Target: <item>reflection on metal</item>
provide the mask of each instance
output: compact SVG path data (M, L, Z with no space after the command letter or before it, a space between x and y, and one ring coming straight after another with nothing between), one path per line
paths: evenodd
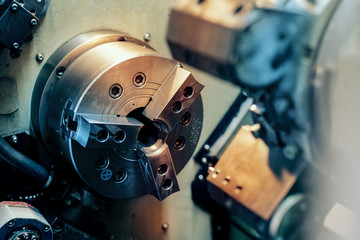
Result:
M33 28L37 26L39 22L44 16L48 8L49 4L49 0L22 0L18 1L6 0L0 4L0 45L1 45L19 53L19 49L29 36Z
M33 240L35 239L40 240L53 240L52 230L50 226L46 220L37 209L30 205L26 203L22 202L0 202L0 238L8 240L24 240L28 239Z
M207 179L210 184L210 196L230 211L241 217L245 216L243 220L263 235L266 235L265 227L277 206L287 194L308 162L314 161L311 143L313 130L310 122L312 117L309 112L311 108L310 90L313 67L324 32L339 1L335 0L305 1L300 0L290 1L268 1L264 0L246 1L230 0L226 1L218 0L209 1L179 0L172 9L167 37L173 56L191 65L239 85L247 98L252 101L250 108L253 121L261 126L257 132L252 133L250 128L244 127L235 134L227 134L235 137L224 141L214 140L215 136L220 137L226 129L231 129L231 120L222 120L226 125L216 128L217 133L212 135L195 158L209 170ZM239 108L231 110L227 117L233 118ZM216 142L216 149L226 149L222 152L212 150ZM263 224L260 228L259 221Z
M226 1L217 0L211 1L179 0L172 10L167 37L173 56L178 59L217 76L247 87L256 88L262 88L271 85L292 74L302 55L306 44L301 44L311 31L311 26L315 18L324 14L332 5L330 0L322 0L312 4L308 1L245 1L232 0Z
M214 167L209 169L209 175L207 179L211 184L264 219L268 220L278 205L296 180L296 177L290 173L287 169L282 169L281 173L278 177L269 166L269 147L260 139L256 139L252 134L251 126L243 126L237 134ZM215 200L221 193L216 191L212 191L212 196ZM227 207L231 210L231 205Z
M179 190L176 175L187 163L195 148L200 134L202 118L202 105L200 95L203 86L196 81L189 72L185 70L176 62L160 56L145 43L121 33L108 31L86 33L66 43L51 56L40 74L35 87L32 105L33 124L38 135L52 152L64 157L74 168L84 182L94 191L110 198L125 199L138 197L148 193L152 194L160 200ZM188 116L188 124L183 124L184 116Z

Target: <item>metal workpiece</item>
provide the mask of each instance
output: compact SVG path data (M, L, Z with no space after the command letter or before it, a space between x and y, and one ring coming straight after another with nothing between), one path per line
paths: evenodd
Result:
M171 194L176 192L180 190L176 175L175 169L173 165L173 161L169 149L168 145L161 140L158 140L154 145L150 147L146 147L142 148L142 153L140 153L140 164L145 180L148 191L150 193L160 200L162 200Z
M296 69L307 50L311 56L311 48L305 40L311 35L312 27L317 18L332 7L331 1L325 0L313 2L305 1L247 1L229 0L225 1L219 0L210 1L182 0L176 3L172 10L168 29L167 38L172 53L175 58L203 70L244 87L255 89L263 88L273 85L281 80L290 76Z
M252 134L252 131L259 129L255 126L243 126L238 132L217 163L214 167L209 168L209 174L207 178L211 186L215 187L226 193L229 197L240 203L265 220L269 219L276 208L281 201L286 195L296 180L296 176L286 169L282 169L278 175L274 172L269 161L269 147L265 144L263 140L255 138ZM212 198L219 200L217 195L222 195L216 191L211 191ZM233 210L230 203L227 208Z
M35 240L53 240L52 230L49 224L45 218L41 214L38 210L29 204L22 202L15 202L0 202L0 235L1 239L8 240L28 240L26 239Z
M13 53L19 54L19 49L29 36L35 26L37 26L44 16L49 6L50 0L23 0L19 1L13 0L5 0L0 6L0 45L1 45L12 50Z
M72 123L77 125L76 129L71 129L71 123L67 122L67 125L62 125L62 136L65 140L65 136L76 141L85 148L106 148L110 149L117 148L127 151L131 151L137 147L137 137L141 128L145 125L133 118L104 115L86 114L80 114L76 116L76 120ZM73 121L70 119L65 117L69 121Z
M258 229L262 236L267 234L265 227L258 227L258 221L266 223L274 213L277 207L287 195L309 162L316 161L313 157L312 137L314 132L310 109L314 109L310 97L312 89L312 73L323 35L339 1L244 1L230 0L226 1L216 0L210 1L180 0L173 7L169 24L167 38L174 57L191 65L239 85L251 103L243 110L252 112L252 121L258 126L256 131L246 126L239 129L240 123L235 121L241 110L246 105L244 98L241 104L233 104L238 108L230 108L228 117L233 121L223 119L224 126L218 126L195 158L204 166L204 170L209 169L207 178L209 195L223 207L242 218L253 228Z
M178 66L176 66L172 72L156 93L154 95L151 101L145 109L143 113L145 116L152 120L158 120L163 122L172 130L178 123L199 95L204 86L197 82L191 74L191 73ZM183 124L186 124L187 119L185 119Z
M72 166L83 181L93 191L109 198L124 199L138 197L149 193L161 200L179 190L176 176L187 163L196 147L202 127L202 102L199 94L203 86L196 81L193 76L176 62L160 56L147 44L122 33L107 31L99 31L85 34L71 40L58 49L49 59L40 73L35 88L32 103L32 120L35 131L49 150Z

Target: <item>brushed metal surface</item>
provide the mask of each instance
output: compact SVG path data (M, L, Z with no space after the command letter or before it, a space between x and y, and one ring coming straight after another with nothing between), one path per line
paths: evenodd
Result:
M108 29L120 31L142 40L146 33L151 33L151 40L147 43L161 54L167 57L171 56L166 40L166 33L172 1L166 0L139 0L135 1L121 0L98 1L94 0L52 0L46 16L34 32L33 42L23 44L21 58L13 59L9 56L9 52L5 50L0 53L0 77L13 77L17 81L19 97L19 110L10 116L0 116L0 132L3 136L25 131L30 132L30 107L32 91L37 77L46 60L59 47L66 41L82 33L97 30ZM151 196L146 196L108 210L111 216L108 220L112 227L118 229L115 235L120 236L124 229L128 229L135 234L141 231L140 239L211 239L210 219L208 215L192 203L190 185L198 168L195 162L191 160L179 175L179 183L181 190L161 203ZM202 144L238 94L239 89L228 83L223 82L207 74L185 66L205 88L202 92L204 107L204 123L201 137L198 147ZM45 61L39 63L35 60L36 52L40 52L45 56ZM166 232L162 230L162 223L170 224ZM123 215L123 219L119 220L119 215ZM135 212L135 219L131 216ZM120 226L124 228L116 228Z

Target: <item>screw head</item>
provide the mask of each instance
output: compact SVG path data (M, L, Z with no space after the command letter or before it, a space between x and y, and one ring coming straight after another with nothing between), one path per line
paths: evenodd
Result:
M44 226L43 230L45 231L43 232L48 232L50 230L50 226L46 226L48 225Z
M9 227L13 227L15 225L15 221L13 220L12 220L8 222L7 225Z
M146 81L146 75L143 73L140 72L136 74L135 75L133 78L133 84L135 87L139 87L139 88L145 85Z
M13 44L13 48L15 49L19 49L20 48L20 44L16 42L14 43Z
M145 33L144 38L145 41L147 42L151 40L151 35L149 33Z
M12 4L11 9L11 10L16 11L18 10L18 6L16 3Z
M162 228L165 232L169 227L169 224L166 222L162 224Z
M66 69L64 67L60 67L56 69L56 73L57 77L61 78L63 75Z
M14 136L11 136L10 141L13 143L17 143L18 141L18 137L16 135L12 135Z
M30 23L31 23L32 26L36 26L38 23L39 22L35 19L31 19Z
M38 62L42 62L44 59L44 58L43 54L39 52L39 53L36 54L36 59Z

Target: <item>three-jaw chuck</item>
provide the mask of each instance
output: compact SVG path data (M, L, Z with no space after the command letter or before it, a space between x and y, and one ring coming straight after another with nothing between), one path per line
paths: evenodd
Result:
M145 43L121 33L109 31L98 31L81 35L64 44L52 55L43 68L36 83L32 103L32 120L35 131L49 151L64 159L71 165L87 187L99 194L110 198L123 199L138 197L149 193L161 200L180 189L175 175L180 172L192 155L198 141L202 126L203 112L200 94L203 86L196 81L193 76L178 63L161 56Z

